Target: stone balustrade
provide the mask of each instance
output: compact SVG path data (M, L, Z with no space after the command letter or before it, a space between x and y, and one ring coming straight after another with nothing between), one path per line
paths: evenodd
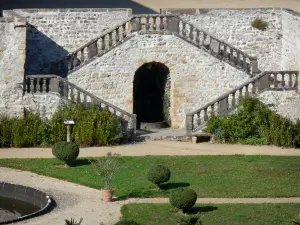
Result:
M266 90L294 90L298 91L298 83L299 71L268 71L260 74L243 84L229 92L219 97L213 101L205 105L205 106L186 115L186 124L187 136L191 136L195 132L201 130L205 125L208 120L214 115L220 116L225 115L229 113L236 108L240 100L244 97L248 95L257 95L262 92Z
M256 57L253 57L245 53L226 42L220 40L214 36L205 31L198 29L194 25L187 22L181 19L178 19L178 25L177 32L178 36L198 47L200 47L206 51L207 51L212 55L221 60L225 61L235 67L239 69L244 71L249 74L255 75L259 73L258 66L258 62Z
M29 75L24 79L23 92L24 94L29 93L35 94L42 93L42 94L51 92L58 93L65 99L69 100L70 102L82 104L88 107L92 105L96 105L100 109L98 110L106 109L116 116L122 120L120 121L126 122L126 126L128 130L135 132L136 128L136 114L131 114L103 100L94 95L71 83L65 79L55 75Z

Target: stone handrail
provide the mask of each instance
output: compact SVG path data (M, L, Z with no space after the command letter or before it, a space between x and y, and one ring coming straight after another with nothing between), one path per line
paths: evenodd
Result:
M29 93L47 93L51 92L58 93L65 99L75 103L80 103L86 106L91 105L97 105L100 110L104 108L108 110L114 115L126 122L127 131L128 130L135 132L136 128L136 114L131 114L121 109L120 108L105 101L77 86L63 78L56 75L29 75L24 78L23 92L24 94Z
M178 25L177 32L178 36L194 45L203 49L219 59L225 61L235 67L247 73L252 75L256 75L259 73L257 57L254 57L249 55L226 42L221 40L205 31L196 27L192 24L186 21L179 17L178 21Z
M99 36L93 39L68 55L64 58L53 62L50 65L50 72L56 74L67 69L69 73L73 72L75 70L80 68L84 65L96 58L106 53L115 47L132 37L131 33L137 31L142 31L151 32L155 33L167 31L169 21L167 20L175 16L171 14L166 15L158 14L147 14L145 15L137 15L133 16L122 23L105 32Z
M226 93L207 104L199 109L187 114L186 117L186 132L187 136L191 136L195 132L201 130L205 125L208 120L214 115L218 115L220 116L225 115L235 109L242 97L249 95L256 95L266 90L294 90L298 91L298 83L299 71L267 71L258 75L241 85Z

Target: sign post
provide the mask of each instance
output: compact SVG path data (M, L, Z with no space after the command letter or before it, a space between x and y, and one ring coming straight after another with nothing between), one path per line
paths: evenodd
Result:
M71 125L74 125L75 123L75 122L71 120L68 120L64 121L65 126L66 124L67 130L67 142L71 142Z

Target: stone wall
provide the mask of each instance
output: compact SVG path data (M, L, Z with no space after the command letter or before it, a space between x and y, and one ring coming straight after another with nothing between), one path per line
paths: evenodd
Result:
M27 39L26 74L44 74L49 72L48 63L62 58L92 39L98 36L106 30L111 28L127 19L131 16L131 9L17 9L13 10L3 11L3 17L10 17L17 14L27 18L28 22Z
M145 63L154 61L162 63L168 67L170 71L171 85L171 103L170 112L173 128L183 128L185 123L185 114L202 106L222 94L228 91L249 79L248 75L240 71L225 63L218 60L202 50L172 35L142 35L136 34L134 37L108 53L73 73L68 76L69 81L105 100L129 112L133 111L133 81L136 70Z
M214 35L218 38L233 45L234 46L250 55L258 57L259 67L262 71L269 70L281 70L282 28L282 9L162 9L161 13L182 13L181 18ZM251 22L257 18L260 18L267 22L268 26L267 30L262 31L252 27Z
M12 115L18 115L22 114L23 109L20 105L20 100L22 96L22 85L24 74L25 55L26 49L26 18L0 18L0 113L6 112Z
M283 19L283 27L282 48L282 68L286 70L300 70L300 14L290 11L283 11L282 15Z

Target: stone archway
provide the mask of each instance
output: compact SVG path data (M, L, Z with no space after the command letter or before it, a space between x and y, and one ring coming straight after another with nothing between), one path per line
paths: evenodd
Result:
M142 65L136 72L134 77L133 88L133 113L137 114L137 127L139 130L141 122L151 123L164 122L170 126L171 121L170 120L170 71L168 67L161 63L157 62L150 62Z

